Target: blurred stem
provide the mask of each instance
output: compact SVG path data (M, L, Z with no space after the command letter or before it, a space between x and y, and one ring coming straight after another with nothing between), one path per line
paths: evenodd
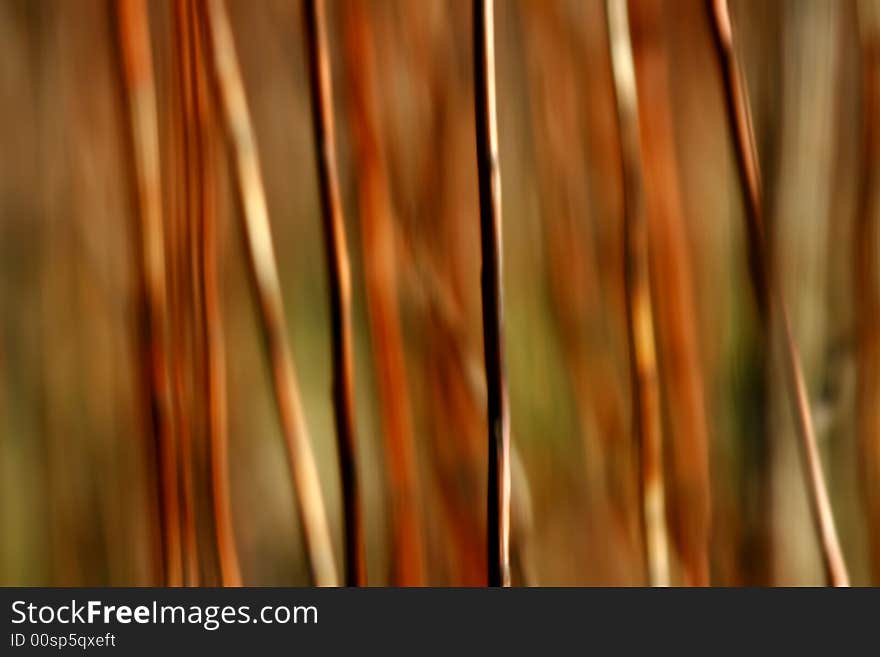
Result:
M425 294L427 324L445 350L440 358L433 359L435 363L451 370L450 376L462 386L468 405L478 409L485 409L487 405L487 389L478 355L469 347L461 311L449 282L431 262L431 258L421 248L417 254L407 253L404 262L409 268L413 267L412 259L421 263L418 279L418 290ZM522 585L531 586L536 584L535 564L532 555L533 515L530 483L516 442L511 434L510 450L511 464L511 571L516 566ZM449 494L448 487L443 487L441 495L455 526L456 540L460 543L466 542L471 524L458 507L453 495ZM469 552L464 545L460 545L459 561L469 561ZM401 252L406 251L403 241L397 239ZM456 395L443 396L447 401ZM441 409L448 412L448 406ZM438 379L445 380L443 374Z
M696 307L674 135L675 123L671 96L668 53L664 29L662 0L641 0L632 4L632 40L637 80L641 142L645 176L644 183L653 289L656 294L656 318L661 357L660 372L667 403L671 432L669 439L673 476L667 487L668 501L673 510L675 537L679 545L686 585L708 586L711 494L708 458L708 429L699 349Z
M473 0L474 89L482 264L481 280L482 289L483 327L488 410L488 497L487 518L488 582L490 586L509 586L510 457L509 414L503 339L501 184L496 112L493 0Z
M413 224L405 221L391 222L402 293L417 303L418 335L424 338L423 353L427 375L434 383L427 392L428 430L425 435L431 448L430 467L437 477L424 480L431 498L438 500L450 543L442 548L455 585L477 585L486 583L484 516L473 504L474 494L479 488L477 471L484 468L485 421L487 394L482 353L475 351L462 307L465 292L455 283L470 280L470 258L466 248L462 253L452 236L466 229L471 219L459 206L473 180L466 171L456 173L458 145L472 148L472 133L460 120L470 103L471 77L449 66L449 57L435 50L451 36L445 25L466 15L470 7L448 5L441 12L405 12L405 18L412 49L393 57L407 62L407 71L414 81L427 83L425 143L417 166L415 208L431 208L434 218L412 233ZM510 564L512 581L528 586L536 581L530 540L533 524L529 483L511 432ZM388 25L376 22L377 32ZM437 171L449 172L438 178ZM415 214L408 218L419 223Z
M849 586L849 576L839 541L817 446L806 385L781 285L771 268L772 264L768 258L763 213L761 181L746 85L737 61L727 0L706 0L711 3L710 10L723 77L728 120L733 136L740 179L746 204L748 242L754 282L760 310L766 318L772 310L781 318L781 331L769 338L779 340L782 351L784 373L805 469L805 481L827 578L833 586Z
M346 582L350 587L366 585L363 524L358 487L356 429L354 413L353 350L350 268L337 170L331 72L327 40L325 6L323 0L305 0L305 20L314 133L326 253L328 263L332 338L334 409L337 437L337 447L343 492L343 511L345 522L345 548Z
M605 220L599 203L594 203L585 180L607 189L616 169L600 156L601 175L591 175L581 151L571 145L588 143L586 133L599 133L604 129L583 118L582 93L577 81L584 73L575 70L574 61L583 62L586 70L586 96L592 99L610 89L610 77L602 78L602 73L609 68L607 44L600 43L602 50L589 56L574 50L570 25L561 2L524 3L521 26L526 41L529 111L540 202L550 299L579 422L586 461L584 484L589 500L585 524L602 539L590 542L593 571L609 582L616 581L642 559L640 540L630 535L633 504L619 498L620 482L631 479L632 471L620 472L620 448L628 439L620 391L615 390L613 360L604 323L608 316L602 300L601 261L596 257L595 228Z
M445 6L441 12L404 12L411 49L391 49L381 35L390 33L392 14L377 11L376 42L377 58L403 62L411 79L425 82L427 91L425 141L415 166L415 193L412 201L394 197L404 210L395 224L394 243L401 275L402 297L424 302L413 315L418 325L414 335L421 347L414 352L432 385L421 387L426 408L425 444L430 448L428 463L431 473L424 479L426 503L437 503L446 540L441 548L444 562L428 569L427 577L436 577L444 564L448 570L449 581L458 585L483 585L487 582L486 563L485 506L472 503L480 497L484 461L486 396L482 354L474 354L461 326L451 327L439 321L432 302L440 288L449 295L456 281L471 280L466 269L470 256L453 250L448 235L472 225L472 218L457 205L466 187L472 190L473 176L458 170L453 151L461 143L471 154L473 130L459 119L472 105L470 75L451 75L448 53L437 53L440 44L454 37L444 26L449 22L468 16L472 8L466 3ZM390 180L399 180L405 175L400 144L404 141L389 107L390 114L385 126L396 138L388 142ZM473 370L463 368L456 359L463 349L471 356ZM466 387L474 378L482 388L482 398L474 399ZM428 207L433 219L421 224L420 217ZM400 184L388 188L399 193ZM438 170L450 173L438 178ZM425 519L426 528L435 523ZM518 526L512 519L512 532ZM433 275L422 276L429 269Z
M663 470L661 411L648 256L648 230L644 202L637 90L626 0L606 0L606 5L613 76L621 144L624 190L625 275L630 363L632 373L633 421L640 448L640 478L645 544L649 581L652 586L666 586L670 584Z
M198 188L201 194L200 214L196 216L201 247L199 251L198 272L202 315L201 328L204 387L206 394L207 428L210 453L210 473L213 520L221 585L226 586L240 586L242 582L234 532L229 475L226 364L223 321L218 273L218 235L214 172L215 124L206 69L206 25L202 3L191 2L194 15L192 23L192 49L194 80L194 94L198 147L195 151L199 160L197 170Z
M880 407L877 396L880 389L880 290L878 286L878 266L876 180L877 167L880 162L880 128L877 115L880 110L880 18L875 6L862 0L857 3L862 55L862 167L858 202L859 206L854 245L855 306L857 310L857 359L858 365L856 403L858 442L861 455L862 473L862 486L867 518L873 584L880 584Z
M361 0L351 0L345 4L344 45L355 156L368 313L374 358L378 379L392 509L392 537L393 585L417 586L425 583L423 531L418 505L420 495L405 356L399 313L393 214L387 166L381 143L376 105L373 95L375 82L375 54L373 29L368 9Z
M338 581L332 545L322 492L299 391L299 386L289 341L264 189L257 154L257 149L229 20L223 0L207 0L206 5L215 77L233 157L250 275L260 310L260 324L272 369L275 394L309 558L313 582L320 586L335 586Z
M167 371L168 355L167 316L165 272L156 99L147 11L145 0L120 0L116 6L124 85L127 96L129 126L133 148L134 173L139 223L137 242L137 279L142 374L149 410L150 431L155 441L158 471L158 504L160 509L162 544L162 579L166 585L175 586L182 584L182 571L179 497L170 387Z
M186 384L187 338L198 299L192 286L191 265L199 260L193 255L198 251L199 241L194 229L200 203L200 166L196 132L193 87L194 65L192 54L191 9L189 0L177 0L173 7L175 70L178 93L175 123L179 130L178 134L182 174L178 179L183 190L172 217L169 239L170 271L172 377L180 472L184 581L188 585L198 585L199 574L193 479L193 428L190 423L193 417Z

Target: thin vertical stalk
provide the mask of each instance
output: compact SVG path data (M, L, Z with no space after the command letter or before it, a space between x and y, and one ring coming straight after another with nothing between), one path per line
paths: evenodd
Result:
M145 0L120 0L117 6L118 33L122 58L122 71L128 107L129 126L133 148L134 172L139 221L137 269L140 321L140 340L143 376L147 381L150 429L156 443L163 560L163 579L166 585L175 586L182 584L182 568L178 479L176 452L173 429L170 386L167 369L168 355L167 314L159 150L155 88L147 11Z
M663 472L661 411L648 256L648 231L644 199L637 92L627 6L626 0L606 0L606 7L613 78L620 134L624 190L624 223L625 279L630 364L632 372L633 421L639 445L642 518L649 581L652 586L668 586L670 582L667 531L665 513L665 490Z
M419 513L419 491L409 389L407 385L405 355L399 315L394 219L387 166L379 132L379 119L373 94L376 76L374 37L368 9L361 0L351 0L345 4L344 48L357 175L357 181L368 316L380 398L391 501L393 584L401 586L418 586L424 583L424 552L422 523Z
M488 489L487 530L488 582L490 586L509 586L510 474L510 442L508 397L504 356L502 275L502 238L501 183L496 112L493 0L473 0L474 89L482 264L481 279L485 367L487 384L488 434Z
M858 18L861 37L862 95L862 142L863 146L857 220L854 244L854 278L857 315L857 363L856 419L861 465L862 490L867 517L870 562L873 584L880 584L880 405L877 398L880 382L880 279L877 226L876 178L880 157L880 126L877 121L880 107L880 15L875 7L863 0L858 3Z
M680 550L684 580L687 585L708 586L711 494L708 460L708 428L697 329L698 316L694 296L691 256L688 246L674 135L674 113L671 96L667 40L663 32L663 4L661 0L642 0L632 5L632 39L637 77L640 129L645 172L645 199L649 239L650 262L655 291L662 292L655 300L658 338L662 356L660 374L667 404L670 431L668 442L672 459L672 478L667 483L668 503L673 509L673 535Z
M332 337L333 393L338 455L343 492L343 513L345 521L345 548L346 582L350 587L366 585L363 520L358 486L356 430L354 400L354 375L350 268L337 170L331 72L327 39L325 6L323 0L305 0L305 22L311 92L313 125L329 281Z
M769 337L780 341L784 373L805 469L805 481L827 578L833 586L849 586L849 576L838 537L815 435L806 385L781 285L771 269L765 232L760 172L748 100L747 88L735 54L731 21L726 0L708 0L716 45L722 72L728 120L735 146L739 178L746 207L749 254L757 296L762 314L777 313L781 321L780 333Z
M192 259L190 254L197 250L199 241L192 230L199 203L199 165L196 141L195 114L192 79L193 75L191 19L189 0L176 0L173 10L175 70L178 106L175 118L180 151L179 160L182 171L178 179L181 191L172 215L168 238L170 258L171 339L173 393L179 460L184 582L188 585L198 585L199 572L193 477L193 432L186 380L187 343L193 307L196 303L196 297L190 294L192 278L189 274Z
M716 46L720 58L728 118L734 138L736 159L748 216L747 232L749 265L753 285L761 313L767 316L769 307L768 279L763 251L763 221L761 180L759 168L759 162L753 137L754 131L745 82L733 49L732 29L726 0L707 0L710 4L710 9Z
M261 329L272 369L275 395L292 475L314 583L320 586L335 586L338 580L332 545L322 492L299 391L299 387L288 335L264 189L257 153L257 149L229 20L223 0L207 0L206 4L214 71L233 157L250 274L260 310Z
M200 2L191 2L194 15L192 22L193 93L197 123L198 158L197 177L201 198L200 213L197 218L199 249L198 272L202 314L203 368L210 460L210 478L214 529L221 584L225 586L240 586L242 582L234 532L229 475L226 368L226 357L218 269L218 232L214 180L214 163L215 125L205 65L205 17Z
M432 328L439 334L441 343L445 345L442 359L446 367L453 366L455 379L463 384L469 406L484 409L487 405L487 390L485 378L480 375L479 355L471 350L463 337L467 331L462 324L460 310L456 307L455 296L441 274L435 267L427 266L422 271L422 285L427 293ZM535 582L535 569L531 557L531 544L533 531L532 500L530 486L516 442L511 438L510 446L511 482L510 512L512 517L510 545L512 576L518 568L522 586L533 586ZM463 522L457 523L457 530L460 534L467 530L460 527L468 522L465 517ZM445 498L444 502L450 507L454 507L454 501Z

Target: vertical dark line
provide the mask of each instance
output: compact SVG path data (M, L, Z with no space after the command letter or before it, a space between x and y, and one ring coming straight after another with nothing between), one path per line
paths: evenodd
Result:
M329 282L332 336L333 394L338 456L343 493L343 512L345 524L345 582L350 586L366 585L363 525L358 487L356 426L354 417L353 350L350 267L336 161L331 71L327 40L325 6L323 0L305 0L305 21L311 91L312 114Z
M482 268L481 273L482 313L488 409L488 481L487 536L488 582L489 586L509 586L509 504L510 500L509 417L503 338L501 184L497 134L495 82L493 0L473 0L474 90Z
M769 301L767 264L763 251L763 217L761 201L762 190L758 159L753 138L754 130L744 81L739 78L741 74L733 49L731 26L726 3L720 3L715 0L705 0L709 3L716 46L720 58L726 107L735 145L735 154L740 182L748 216L747 234L750 274L764 324L769 321Z

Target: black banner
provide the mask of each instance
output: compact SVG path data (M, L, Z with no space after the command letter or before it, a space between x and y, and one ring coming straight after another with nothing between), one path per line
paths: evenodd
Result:
M529 651L544 652L624 652L661 648L705 653L717 650L766 648L777 643L788 650L797 646L838 651L844 646L873 645L880 594L877 590L793 589L770 590L668 589L389 589L248 588L244 589L0 588L5 620L2 655L61 654L175 655L216 653L305 654L358 650L404 653Z

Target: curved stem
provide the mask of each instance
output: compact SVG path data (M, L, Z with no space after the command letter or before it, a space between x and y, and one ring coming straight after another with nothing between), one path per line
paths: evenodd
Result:
M289 341L263 183L257 155L257 149L229 20L223 0L207 0L206 5L215 77L235 165L235 169L250 275L260 310L260 325L272 369L275 395L290 466L314 584L321 586L336 586L338 581L327 516L316 465L300 396L297 376Z
M754 134L748 102L747 88L735 55L731 21L726 0L708 0L716 44L722 70L728 120L734 138L739 177L746 203L748 241L754 281L761 311L766 317L773 309L781 319L781 330L770 338L779 340L782 351L784 373L805 469L805 481L827 578L833 586L849 586L849 577L838 536L816 441L806 384L798 352L794 340L789 314L780 283L771 270L767 251L763 212L761 182Z

